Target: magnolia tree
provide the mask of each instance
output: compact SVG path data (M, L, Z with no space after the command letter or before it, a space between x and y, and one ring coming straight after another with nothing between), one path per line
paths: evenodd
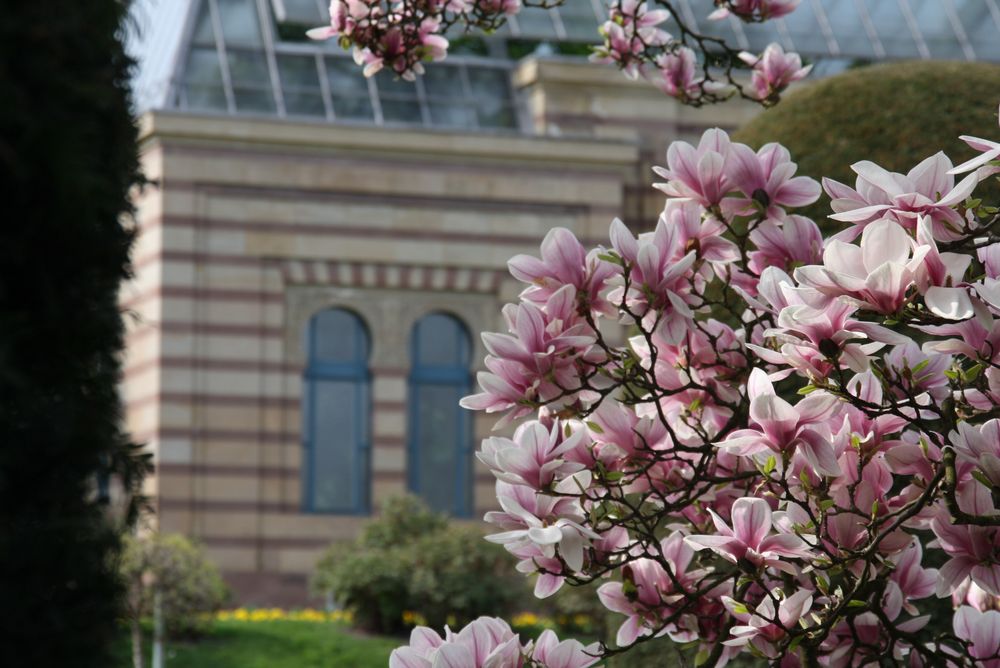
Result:
M971 195L981 181L1000 171L1000 142L963 137L981 156L956 167L940 152L903 175L860 161L854 187L826 179L823 184L843 230L825 241L814 221L790 212L819 198L821 184L799 175L785 148L771 143L756 152L711 129L696 146L676 141L659 173L667 203L654 231L635 235L619 220L611 223L610 246L587 250L567 229L553 229L542 242L541 258L519 255L508 263L513 276L528 286L503 312L510 333L484 333L487 371L478 376L483 392L463 399L463 405L519 424L512 438L486 438L478 457L494 471L500 510L485 517L501 531L489 537L520 559L518 570L537 574L535 594L546 598L564 586L598 581L602 605L623 616L614 647L560 642L550 634L526 645L500 620L482 619L457 633L421 629L391 658L393 667L462 666L581 668L648 639L663 636L697 647L697 663L720 666L743 652L766 658L774 666L1000 666L1000 334L1000 214ZM931 609L955 609L950 623L929 624ZM624 323L631 338L610 335L608 322Z
M785 53L779 44L770 44L761 55L735 50L722 39L697 32L669 0L611 0L608 4L608 18L599 28L600 44L594 47L593 60L615 64L631 77L645 76L667 94L693 106L719 102L736 95L768 105L777 102L780 92L794 81L804 78L810 70L796 53ZM446 32L494 31L524 7L549 8L561 5L567 0L332 0L330 6L331 25L315 28L308 33L313 39L337 39L342 47L353 50L355 60L369 77L385 68L406 80L423 73L423 63L445 59L449 46ZM760 22L790 14L802 0L714 0L715 10L707 18L717 20L732 15L746 22ZM744 68L752 71L750 83L741 83L735 73Z

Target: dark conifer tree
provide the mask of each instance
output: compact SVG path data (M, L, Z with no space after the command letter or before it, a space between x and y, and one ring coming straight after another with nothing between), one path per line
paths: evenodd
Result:
M123 324L117 298L120 282L129 274L129 193L139 182L136 135L129 105L129 61L122 44L128 6L125 0L22 0L5 3L0 14L0 275L0 665L20 667L108 667L111 642L117 634L122 588L115 571L120 539L96 491L95 480L135 452L122 433L118 393Z

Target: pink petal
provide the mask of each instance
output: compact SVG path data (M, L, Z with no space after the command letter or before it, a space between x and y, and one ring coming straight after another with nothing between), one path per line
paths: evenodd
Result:
M735 537L745 544L755 549L770 531L772 527L771 516L772 512L768 502L760 498L744 497L736 500L733 505L731 513L732 528Z

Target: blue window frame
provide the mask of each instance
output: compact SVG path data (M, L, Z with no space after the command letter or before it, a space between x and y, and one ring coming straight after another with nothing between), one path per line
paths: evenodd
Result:
M310 321L306 334L308 361L303 380L303 507L307 512L355 514L366 513L369 509L370 410L371 406L369 361L370 339L366 326L358 316L347 310L335 308L316 313Z
M470 368L471 342L467 328L455 317L442 313L433 313L422 318L413 328L411 339L411 354L412 366L409 382L409 404L408 481L410 490L424 499L432 509L459 517L471 516L473 508L471 415L459 406L459 400L470 392L471 380Z

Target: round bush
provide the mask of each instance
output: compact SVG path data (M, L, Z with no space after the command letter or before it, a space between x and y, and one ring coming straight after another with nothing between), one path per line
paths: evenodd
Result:
M764 111L733 135L734 139L756 148L770 142L778 142L788 147L802 174L818 178L827 176L852 186L856 178L849 165L861 160L870 160L889 170L904 173L928 156L942 150L957 164L976 155L958 136L963 134L991 138L999 138L997 111L1000 95L1000 66L986 63L932 62L916 61L858 68L805 86L787 95L779 105ZM820 222L829 212L826 194L807 212Z

